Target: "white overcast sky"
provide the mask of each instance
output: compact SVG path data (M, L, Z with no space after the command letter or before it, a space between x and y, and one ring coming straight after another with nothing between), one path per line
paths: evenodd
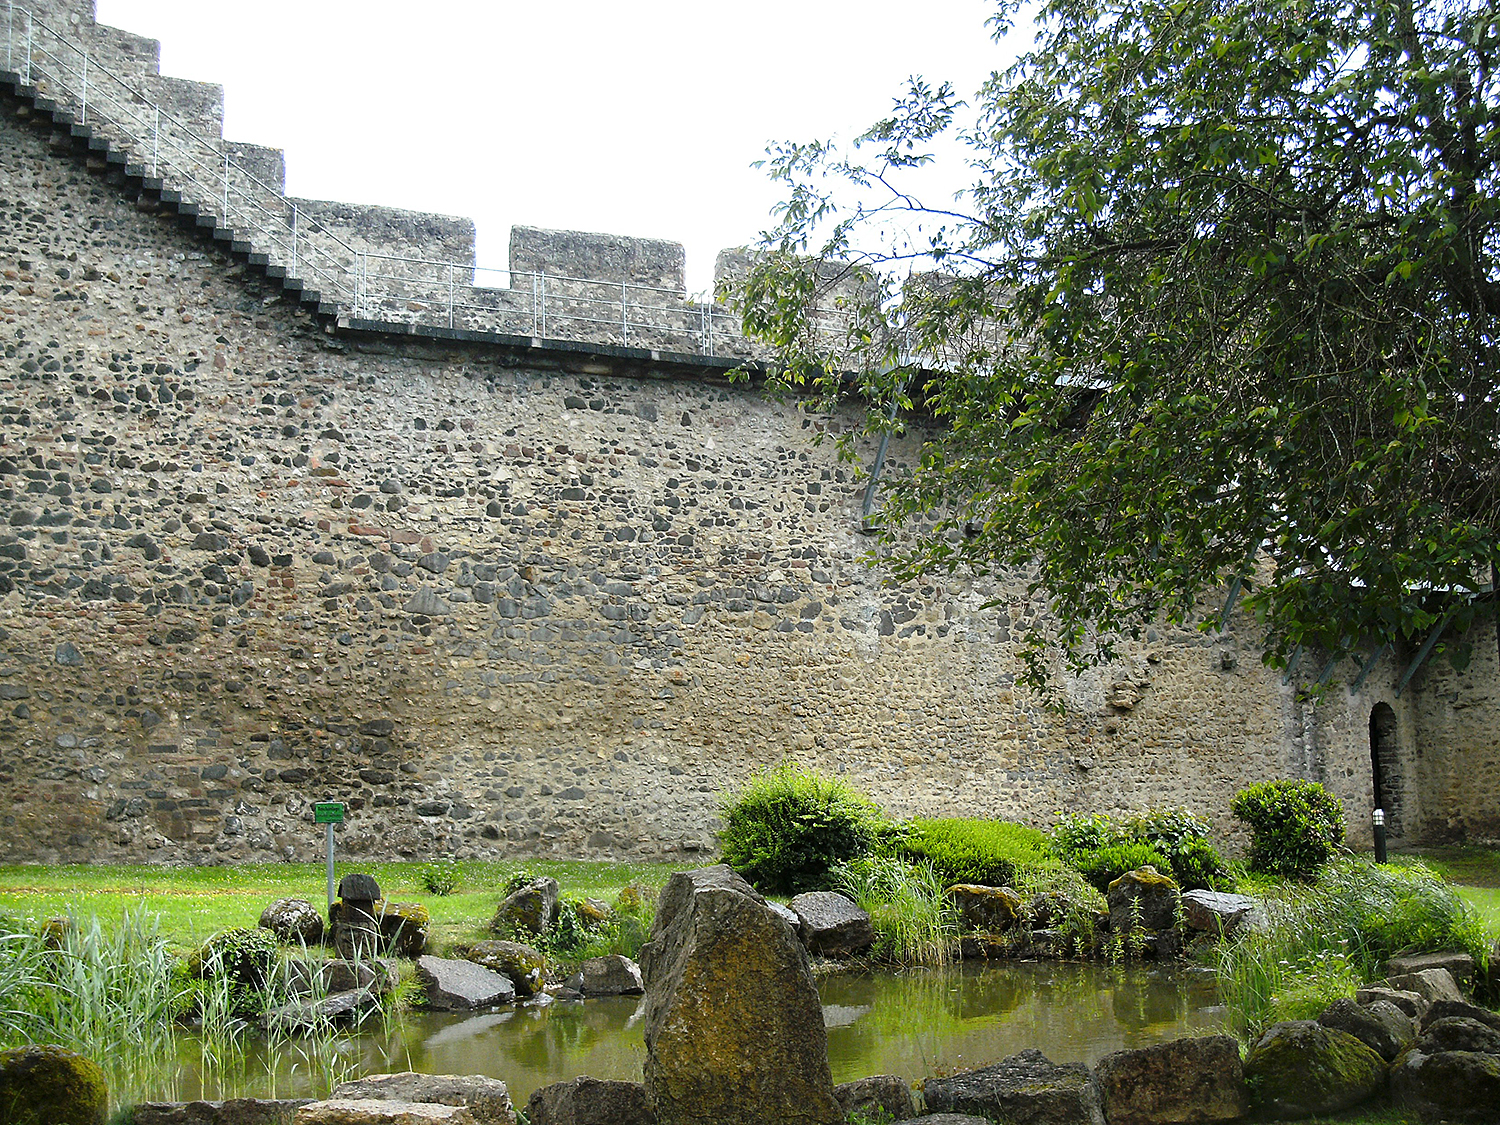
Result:
M910 74L949 80L968 97L991 71L1010 64L1018 38L997 46L984 26L994 7L986 0L760 0L754 3L707 4L697 0L573 0L569 2L454 0L396 4L364 0L97 0L98 21L162 40L162 73L223 84L227 137L285 149L288 194L461 215L478 224L480 265L503 267L512 223L671 239L686 244L689 289L707 290L717 250L753 241L778 195L763 173L750 167L771 140L851 137L885 114ZM956 166L937 201L966 181Z

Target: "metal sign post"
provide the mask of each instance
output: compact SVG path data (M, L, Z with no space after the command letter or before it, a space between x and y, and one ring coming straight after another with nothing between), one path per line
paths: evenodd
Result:
M335 898L334 844L334 826L343 822L345 806L337 802L316 802L314 806L314 817L315 823L326 825L327 900L330 911Z

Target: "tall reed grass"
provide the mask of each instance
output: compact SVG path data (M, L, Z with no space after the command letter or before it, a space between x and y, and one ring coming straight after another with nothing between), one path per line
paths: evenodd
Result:
M945 893L945 886L930 861L909 863L895 857L869 857L853 861L834 870L833 887L848 894L870 916L877 937L871 954L875 959L907 965L945 966L954 959L959 928L956 910Z
M105 927L97 917L75 918L40 931L0 918L0 1048L33 1043L59 1044L91 1058L102 1066L115 1108L146 1100L180 1100L187 1094L206 1097L276 1096L278 1084L302 1095L325 1095L358 1066L348 1026L326 1013L318 986L299 997L300 1018L259 1021L254 1011L291 1000L284 987L273 987L248 1007L244 988L228 974L208 974L204 980L191 980L162 937L157 916L138 907L127 912L117 925ZM374 1008L366 1022L381 1023L395 1013L389 1000Z
M1487 963L1486 935L1479 919L1451 885L1420 864L1399 868L1376 865L1355 856L1326 865L1314 886L1289 885L1265 902L1269 925L1220 946L1218 953L1219 986L1237 1032L1252 1037L1274 1021L1314 1017L1335 998L1351 995L1362 984L1380 978L1386 959L1404 953L1459 949L1469 952L1481 966Z

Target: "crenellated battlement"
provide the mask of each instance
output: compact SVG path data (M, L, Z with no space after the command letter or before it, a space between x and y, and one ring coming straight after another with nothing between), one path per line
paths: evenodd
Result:
M159 42L95 22L92 0L34 0L30 5L7 7L0 31L0 58L11 86L34 97L39 108L167 204L211 231L319 312L345 326L592 342L612 346L741 359L764 354L743 337L738 317L721 301L693 299L686 292L683 245L661 240L520 226L511 231L509 270L476 268L473 220L366 205L289 197L285 193L285 160L282 151L223 139L223 87L161 76ZM743 250L719 255L720 277L745 265Z

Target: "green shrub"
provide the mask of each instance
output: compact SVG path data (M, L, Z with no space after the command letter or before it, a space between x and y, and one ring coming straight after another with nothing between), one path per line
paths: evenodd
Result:
M1102 850L1133 844L1148 845L1164 862L1150 861L1185 889L1234 890L1235 880L1229 866L1209 840L1209 827L1186 809L1163 809L1121 819L1103 815L1075 815L1061 818L1052 835L1053 848L1062 859L1087 873L1103 869L1098 857ZM1092 873L1089 879L1099 885Z
M1112 844L1078 855L1072 863L1090 884L1102 893L1107 891L1110 884L1126 873L1148 865L1165 874L1172 870L1167 858L1152 844L1132 841Z
M724 802L722 809L725 825L720 835L724 861L764 893L792 894L828 887L831 871L840 864L871 853L883 817L873 802L843 782L788 762L754 775L740 794Z
M462 883L462 872L457 860L452 857L446 857L435 862L423 866L419 873L419 881L427 892L442 897L453 894Z
M1344 839L1344 815L1339 801L1319 783L1303 780L1281 779L1254 784L1236 794L1230 805L1233 814L1248 825L1253 835L1249 861L1250 869L1279 876L1310 879L1319 867L1329 860Z
M911 864L893 856L873 856L856 859L834 871L833 886L849 895L869 916L877 936L870 955L874 959L902 965L945 965L953 959L958 931L957 911L945 893L945 885L929 860Z
M1039 868L1056 868L1059 864L1050 847L1046 833L1020 824L977 818L937 818L911 821L911 830L901 847L907 858L930 861L939 878L949 884L966 883L993 886L1013 886L1022 872Z

